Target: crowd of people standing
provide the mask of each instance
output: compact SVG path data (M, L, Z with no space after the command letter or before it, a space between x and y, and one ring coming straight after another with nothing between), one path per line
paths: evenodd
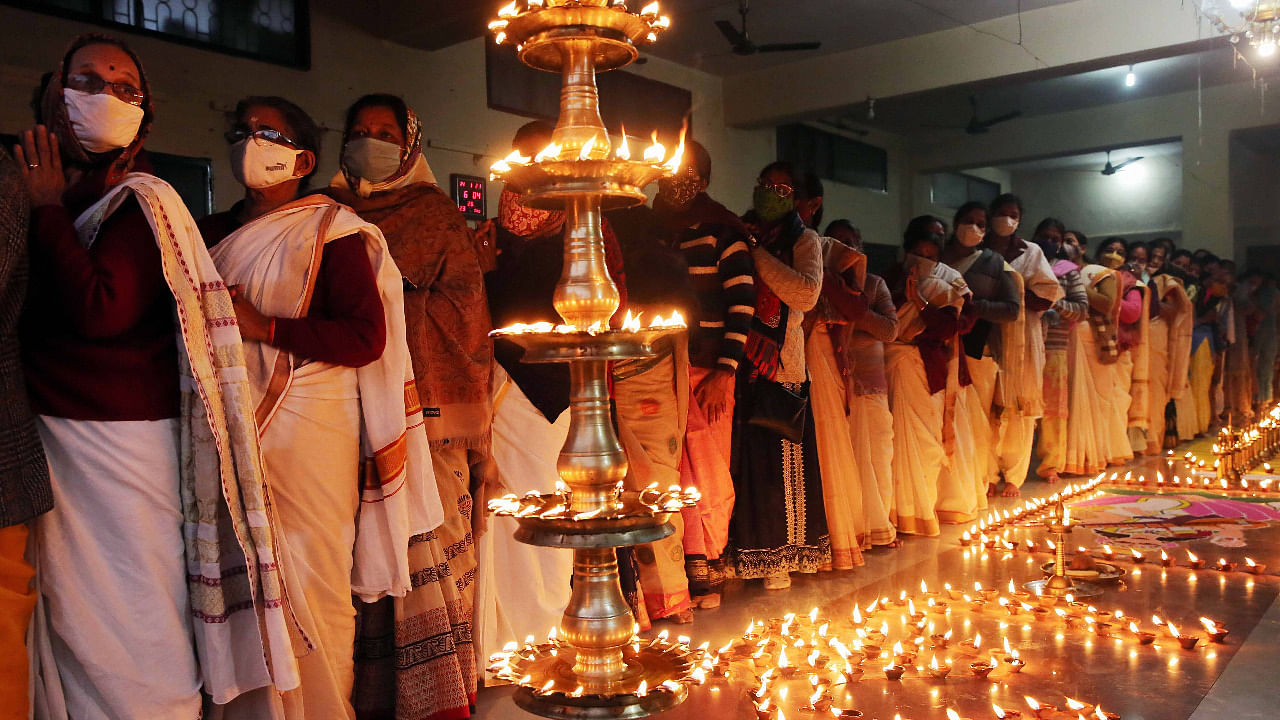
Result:
M280 96L245 97L233 112L225 139L242 200L196 223L174 189L151 173L144 144L157 111L142 63L120 40L92 34L77 39L39 91L35 122L10 157L0 149L0 423L0 715L45 718L468 718L486 657L509 640L547 632L569 601L570 553L516 543L509 522L487 516L488 498L556 488L558 454L568 434L569 372L565 366L521 363L521 349L488 333L513 322L558 321L552 298L562 269L565 214L526 206L517 192L503 190L497 217L474 230L438 185L423 154L422 123L397 95L369 94L351 104L342 131L339 174L314 190L323 133L306 111ZM950 220L917 216L903 232L904 257L880 276L869 271L859 230L846 219L821 227L824 188L816 176L779 161L761 169L747 213L736 214L707 195L713 159L693 141L677 174L660 182L653 205L609 213L602 227L609 270L622 293L622 312L685 312L690 332L657 345L654 357L615 364L611 383L616 427L629 456L628 485L698 486L702 501L672 519L677 531L661 543L618 551L623 589L640 624L687 621L720 605L727 577L787 589L793 574L855 569L867 551L977 518L993 494L1015 496L1026 478L1089 474L1205 433L1224 419L1245 420L1272 395L1279 296L1272 281L1201 251L1109 238L1097 245L1050 217L1026 240L1017 196L963 205ZM534 121L517 132L511 147L530 157L551 142L552 126Z

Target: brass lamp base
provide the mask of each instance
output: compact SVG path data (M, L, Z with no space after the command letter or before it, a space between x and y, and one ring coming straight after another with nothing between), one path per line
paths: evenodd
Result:
M574 671L574 649L565 645L544 644L511 669L527 678L513 697L518 707L543 717L582 720L618 720L643 717L663 712L679 704L687 697L688 689L685 683L670 680L687 676L692 666L688 651L681 646L658 641L651 646L643 643L638 651L631 645L623 652L625 669L606 681L578 676ZM539 690L549 682L555 683L548 691Z
M1064 587L1052 582L1056 579L1062 577L1056 575L1048 578L1031 581L1024 584L1023 588L1033 594L1062 598L1069 594L1075 598L1081 598L1094 597L1102 594L1103 590L1098 586L1089 583L1077 582L1067 579L1068 585Z

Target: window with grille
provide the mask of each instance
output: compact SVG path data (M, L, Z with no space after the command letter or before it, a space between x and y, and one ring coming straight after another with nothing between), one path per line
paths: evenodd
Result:
M3 4L127 30L226 53L304 69L310 65L308 0L0 0Z

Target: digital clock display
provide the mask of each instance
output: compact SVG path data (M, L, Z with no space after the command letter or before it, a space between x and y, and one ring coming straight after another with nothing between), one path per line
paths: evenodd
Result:
M482 220L487 217L485 195L485 179L481 177L457 174L451 174L452 195L460 211L466 218Z

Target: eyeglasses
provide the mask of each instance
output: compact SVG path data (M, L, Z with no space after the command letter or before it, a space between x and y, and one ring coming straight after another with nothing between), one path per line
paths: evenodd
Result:
M225 133L224 137L228 144L236 144L248 138L289 146L295 148L300 147L287 136L275 129L266 127L254 129L240 127Z
M118 83L108 82L96 74L72 74L67 77L66 88L74 90L94 94L110 93L115 97L128 104L140 107L146 100L145 94L139 89L126 83Z
M784 183L779 183L773 184L763 181L759 181L758 186L762 188L770 190L783 198L787 198L791 197L794 191L793 187Z

